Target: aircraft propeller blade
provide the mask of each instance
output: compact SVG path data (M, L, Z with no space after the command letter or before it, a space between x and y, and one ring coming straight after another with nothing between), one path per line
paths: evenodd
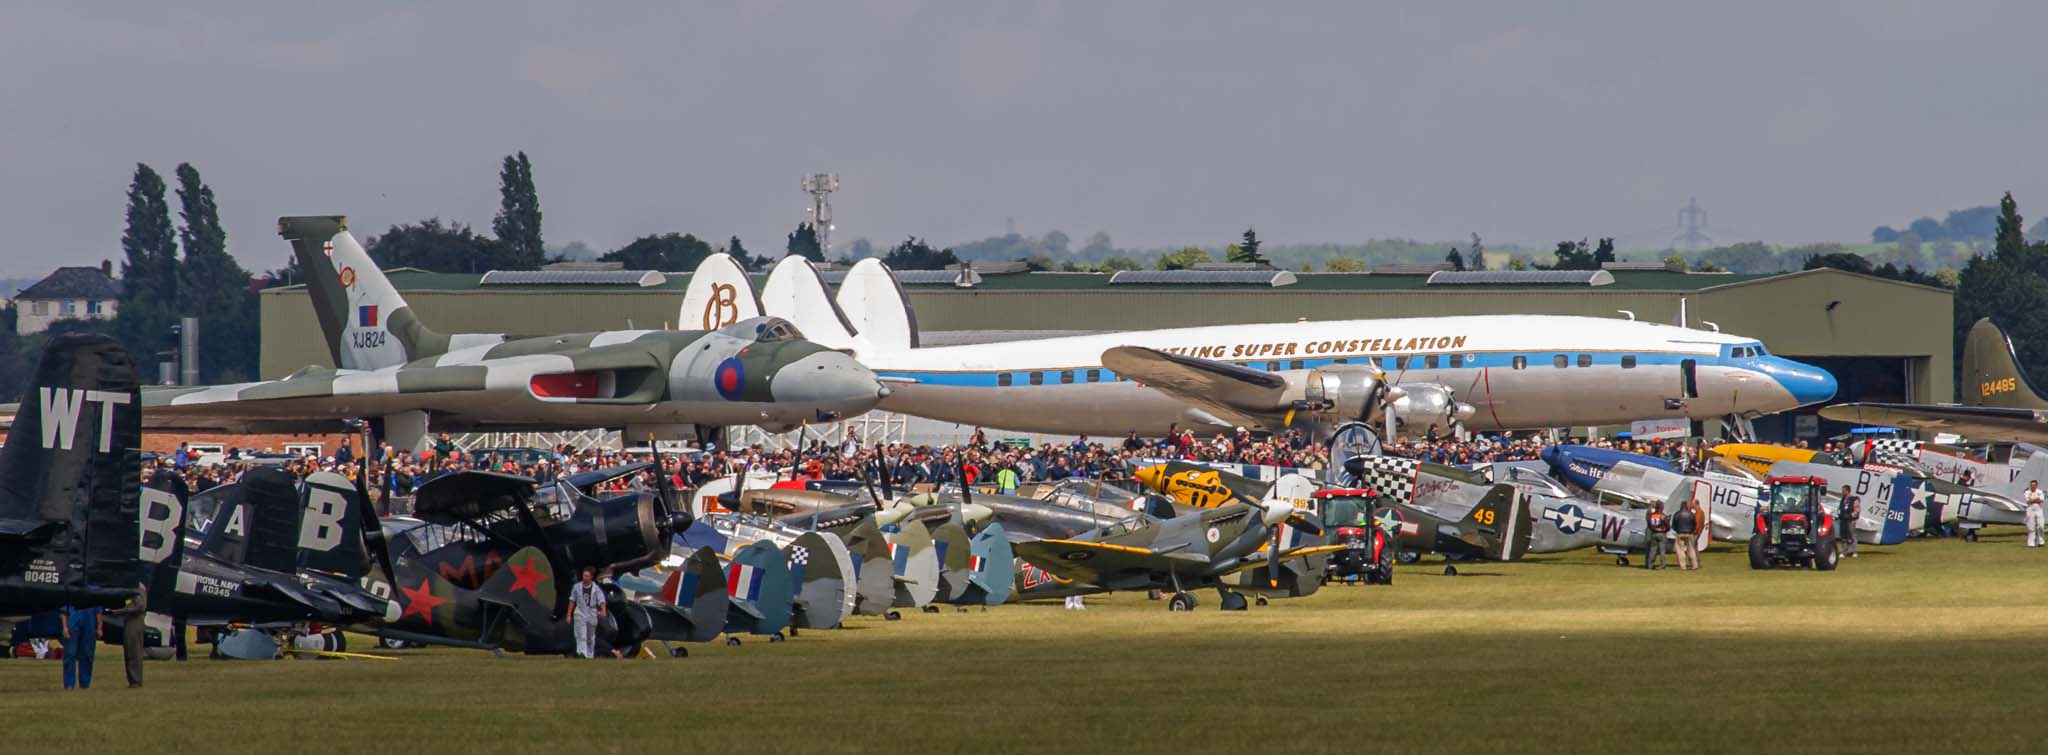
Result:
M1268 540L1268 553L1266 563L1266 569L1269 580L1269 587L1277 588L1278 584L1277 578L1279 569L1280 541L1281 530L1277 526L1272 528Z
M1319 536L1323 534L1324 530L1322 526L1316 519L1305 512L1297 511L1288 517L1286 523L1295 528L1313 535Z
M359 460L359 473L356 480L356 491L361 501L358 506L365 548L384 572L384 578L387 584L397 584L380 518L372 506L367 490L368 453L367 448L364 457Z

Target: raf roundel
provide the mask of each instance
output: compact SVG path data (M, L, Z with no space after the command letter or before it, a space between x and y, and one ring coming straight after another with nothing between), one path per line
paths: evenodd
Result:
M713 376L714 386L722 397L728 400L737 400L741 398L744 381L744 370L740 359L733 357L722 361L715 370Z

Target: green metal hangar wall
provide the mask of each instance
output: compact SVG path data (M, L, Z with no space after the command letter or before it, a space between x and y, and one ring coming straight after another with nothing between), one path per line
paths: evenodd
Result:
M972 286L961 286L956 272L912 271L901 275L922 331L1097 331L1240 323L1493 314L1546 314L1621 317L1624 310L1645 321L1677 322L1682 310L1686 323L1761 338L1772 352L1828 368L1842 385L1835 401L1953 401L1952 293L1945 290L1822 268L1778 275L1702 274L1645 270L1566 272L1300 274L1275 271L1136 272L1116 274L979 272ZM442 332L554 333L630 327L677 327L687 276L627 271L463 275L396 270L389 275L424 321ZM332 364L303 287L282 287L262 293L262 376L278 377L307 365ZM1759 420L1759 435L1778 440L1834 435L1848 426L1819 420L1810 411Z

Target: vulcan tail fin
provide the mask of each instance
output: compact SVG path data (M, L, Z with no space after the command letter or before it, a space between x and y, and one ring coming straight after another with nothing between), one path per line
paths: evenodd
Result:
M736 259L726 253L716 253L705 259L692 274L679 310L676 328L714 330L742 320L762 316L761 303L745 270Z
M853 348L856 344L856 331L833 300L820 275L810 261L800 256L790 255L777 262L770 272L760 292L760 301L765 314L790 321L809 340L834 349Z
M136 372L129 356L115 340L101 335L67 334L53 337L44 351L0 451L0 604L27 614L71 604L117 605L134 595L140 576L139 448L141 407Z
M278 222L279 235L290 243L336 366L348 369L377 369L399 365L411 360L446 353L451 339L424 326L365 250L348 231L345 216L281 217Z
M1528 552L1534 527L1534 517L1525 497L1512 484L1495 484L1464 519L1464 526L1475 526L1488 537L1488 555L1496 560L1507 561L1517 560Z
M1960 392L1964 405L2007 408L2048 409L2048 402L2030 382L2021 368L2014 345L2008 335L1987 317L1977 321L1968 332L1963 349L1963 383Z
M915 315L896 276L880 259L868 258L855 263L846 274L839 286L835 302L854 330L873 348L880 351L899 351L917 348L919 341Z

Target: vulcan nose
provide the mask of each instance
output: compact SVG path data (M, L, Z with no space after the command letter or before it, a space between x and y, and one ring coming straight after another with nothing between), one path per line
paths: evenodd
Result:
M1799 407L1819 403L1832 399L1836 394L1838 387L1836 379L1827 370L1790 360L1772 356L1761 359L1761 369L1787 390Z
M781 368L770 383L774 400L836 407L848 414L857 414L873 408L888 391L873 372L849 355L835 351L822 351L804 357Z

